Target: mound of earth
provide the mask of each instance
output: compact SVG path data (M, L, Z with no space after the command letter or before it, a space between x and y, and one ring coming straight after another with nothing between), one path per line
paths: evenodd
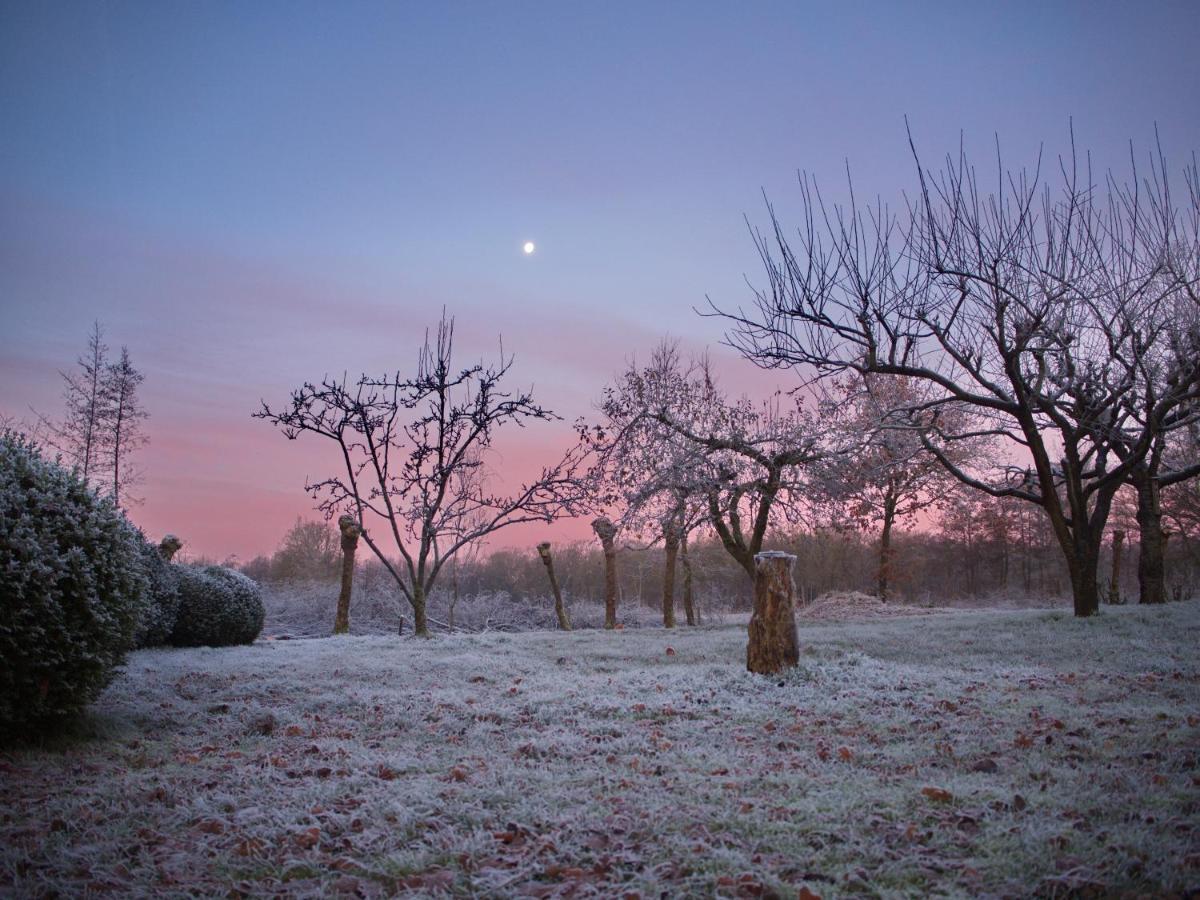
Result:
M897 602L883 602L878 597L855 591L835 591L820 595L811 604L797 607L797 617L803 619L839 620L881 618L900 616L923 615L933 614L940 610L904 605Z

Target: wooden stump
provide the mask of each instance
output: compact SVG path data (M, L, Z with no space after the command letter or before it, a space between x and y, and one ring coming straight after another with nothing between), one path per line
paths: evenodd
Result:
M174 556L183 546L182 542L175 534L167 534L163 538L158 546L159 553L165 561L170 562Z
M774 674L797 665L799 656L797 632L794 615L794 587L791 570L796 556L784 552L768 551L756 554L755 600L753 613L748 630L747 667L749 671L761 674Z
M618 529L607 517L597 517L591 524L593 530L601 541L605 564L605 629L614 629L616 624L617 596L618 598L615 538Z
M349 616L356 549L361 530L356 519L347 513L338 518L338 525L341 537L340 544L343 554L340 590L335 619L334 634L344 634L349 632Z
M555 600L555 612L557 617L559 630L571 631L571 625L566 612L558 582L554 571L552 558L550 542L542 542L537 546L537 550L546 568Z

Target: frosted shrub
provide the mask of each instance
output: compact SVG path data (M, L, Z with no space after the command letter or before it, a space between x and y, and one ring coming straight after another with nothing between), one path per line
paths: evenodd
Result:
M159 646L167 643L174 628L180 603L178 567L172 565L164 559L158 547L141 535L139 550L140 559L148 584L148 595L145 611L135 634L135 646L139 648Z
M144 609L146 582L139 556L139 535L110 501L98 498L77 475L43 457L34 443L24 436L7 431L0 435L0 661L0 730L11 735L67 717L92 701L110 681L131 645Z
M242 574L222 566L191 567L178 565L175 569L179 591L179 608L169 642L175 646L224 646L252 643L260 633L264 618L264 608L259 588L256 582Z

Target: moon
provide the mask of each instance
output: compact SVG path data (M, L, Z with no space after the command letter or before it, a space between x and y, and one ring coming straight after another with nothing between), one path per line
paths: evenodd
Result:
M527 255L532 255L535 251L536 247L533 241L526 241L523 245L523 252Z

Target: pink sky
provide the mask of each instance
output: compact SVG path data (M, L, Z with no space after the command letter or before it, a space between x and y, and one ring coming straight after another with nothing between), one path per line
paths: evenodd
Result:
M441 304L418 289L398 288L398 302L319 278L301 277L281 265L245 259L215 247L182 246L161 234L147 234L82 214L24 201L27 240L12 253L20 276L79 299L78 303L8 311L33 337L23 346L0 357L0 376L9 387L0 401L0 413L29 420L31 409L53 417L62 413L60 369L68 368L84 347L91 315L100 319L111 347L128 346L136 366L147 376L141 393L150 416L146 429L150 442L136 457L145 479L135 490L143 502L131 508L131 517L153 537L176 532L193 555L245 559L272 551L297 517L316 518L303 483L334 473L338 461L333 446L311 436L290 442L268 424L249 418L262 398L280 404L294 386L329 372L410 370L425 327L436 323ZM461 292L494 299L448 307L457 320L456 349L460 361L495 358L502 336L506 353L516 354L512 386L534 385L535 396L565 419L499 432L492 464L502 483L516 484L554 461L573 441L572 421L590 415L605 383L617 374L631 355L643 357L664 334L622 312L544 304L527 306L492 284ZM589 538L587 520L518 526L496 536L493 547ZM720 347L711 347L730 389L762 393L790 380L759 370ZM707 346L697 336L705 330L719 342L720 327L685 310L677 319L689 333L684 347L695 352ZM97 288L112 301L95 303Z

